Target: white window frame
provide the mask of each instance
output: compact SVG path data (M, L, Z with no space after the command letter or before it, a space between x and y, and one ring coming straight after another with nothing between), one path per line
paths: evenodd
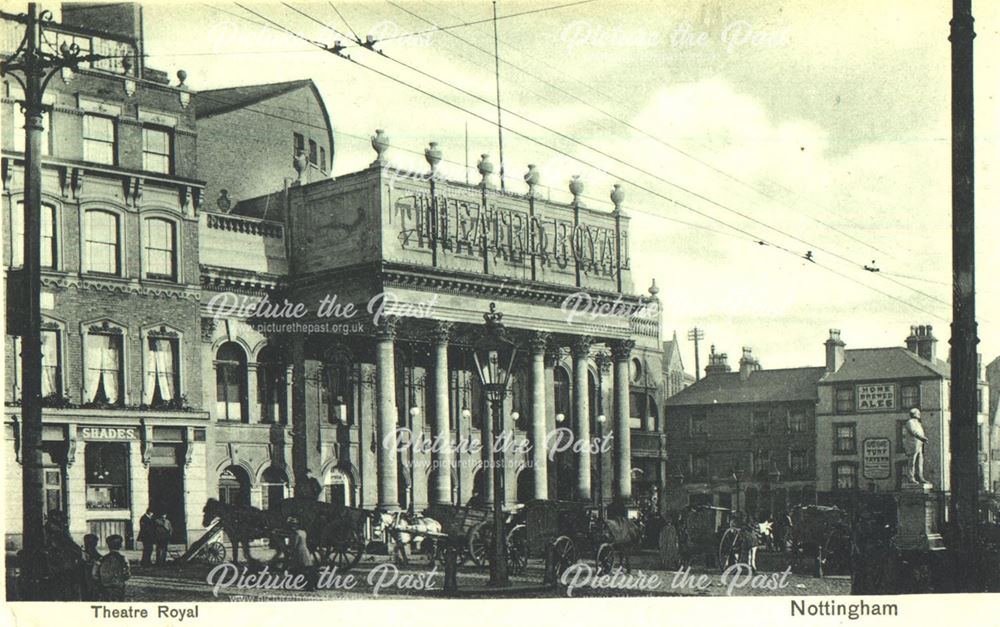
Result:
M147 374L152 367L153 356L149 344L150 337L157 338L162 330L176 335L168 338L175 343L176 357L175 387L174 394L175 399L179 399L184 396L185 377L183 344L184 334L177 328L165 323L143 326L140 330L140 338L142 350L142 402L146 403L147 397L151 396L154 391L147 389Z
M80 250L81 258L81 268L83 273L95 276L127 278L126 231L125 227L126 213L119 208L103 203L83 207L80 213L80 232L82 233ZM87 244L89 235L87 224L87 214L92 211L98 211L112 214L117 217L118 235L118 273L110 274L92 270L89 267L90 261Z
M109 328L118 329L121 333L121 353L120 366L121 370L120 383L121 387L120 394L121 400L119 406L128 406L130 402L129 351L129 337L128 326L108 318L101 318L81 323L80 328L81 364L82 364L80 381L81 381L80 391L81 403L85 404L91 402L87 397L86 381L87 365L87 347L86 342L90 327L101 326L106 323Z
M141 213L140 221L142 248L141 252L142 278L157 281L168 281L172 283L181 283L181 257L182 223L177 217L162 211L149 212L145 211ZM159 220L172 224L174 236L173 265L173 275L169 277L165 275L150 275L148 252L150 234L148 220Z
M83 151L83 157L85 161L110 166L118 166L118 145L119 141L118 124L118 119L114 116L103 113L91 112L85 112L83 118L83 131L82 135ZM112 134L112 138L110 142L102 139L97 139L89 136L89 120L101 119L110 122ZM111 162L96 159L88 147L94 143L111 146Z

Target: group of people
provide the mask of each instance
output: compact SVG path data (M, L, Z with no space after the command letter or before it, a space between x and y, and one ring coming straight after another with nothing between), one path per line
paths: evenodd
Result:
M173 533L172 524L165 513L155 514L152 508L148 508L139 521L139 533L136 539L143 545L141 564L147 566L152 564L151 558L155 547L156 564L160 565L166 563L168 546Z

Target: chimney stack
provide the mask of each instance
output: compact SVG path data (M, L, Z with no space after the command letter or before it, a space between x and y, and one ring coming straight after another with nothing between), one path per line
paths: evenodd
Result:
M728 357L726 353L715 353L715 345L712 345L709 357L709 363L705 369L705 376L708 377L714 374L727 373L731 371L731 369L728 363Z
M843 364L845 359L845 344L841 339L841 333L839 329L829 329L829 339L825 342L826 352L826 370L831 373L838 371Z
M911 326L911 331L910 336L906 338L906 343L907 349L924 359L932 362L936 357L936 346L937 340L933 335L933 329L931 325L920 325L918 326Z
M741 380L747 380L752 372L760 369L759 361L752 356L752 347L743 347L743 354L739 363Z

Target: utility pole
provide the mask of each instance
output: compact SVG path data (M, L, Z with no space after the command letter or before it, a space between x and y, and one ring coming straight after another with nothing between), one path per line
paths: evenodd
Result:
M0 19L17 22L25 25L24 37L16 51L0 64L0 75L13 77L20 84L24 92L25 136L24 177L24 227L23 266L19 284L24 303L17 303L24 313L21 322L22 384L21 449L22 471L22 533L23 551L20 565L23 581L31 582L37 568L44 566L42 444L41 379L42 375L40 283L41 198L43 110L42 96L51 78L63 68L77 69L78 63L106 58L101 55L81 55L79 46L63 44L57 53L40 48L42 25L52 21L52 13L46 10L39 13L36 3L29 3L27 14L0 13ZM44 596L46 592L35 587L34 593Z
M974 201L974 164L973 42L975 35L970 0L953 0L953 15L950 32L952 71L952 223L953 245L953 315L951 345L951 487L950 518L957 527L960 558L971 558L975 549L978 522L978 460L977 389L978 385L977 346L978 342L975 312ZM960 584L962 591L972 591L976 576L971 571Z
M694 341L696 377L696 383L700 378L700 372L699 341L704 339L704 331L696 326L688 332L688 339Z

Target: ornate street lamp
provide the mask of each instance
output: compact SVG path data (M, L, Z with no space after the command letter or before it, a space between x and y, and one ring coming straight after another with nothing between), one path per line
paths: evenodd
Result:
M490 584L499 587L509 586L506 558L503 509L504 497L504 467L502 406L506 395L517 350L516 345L507 337L502 321L502 314L496 311L496 303L490 303L489 312L484 315L486 331L474 345L474 355L477 374L491 409L494 441L489 455L493 470L493 554L490 571Z

